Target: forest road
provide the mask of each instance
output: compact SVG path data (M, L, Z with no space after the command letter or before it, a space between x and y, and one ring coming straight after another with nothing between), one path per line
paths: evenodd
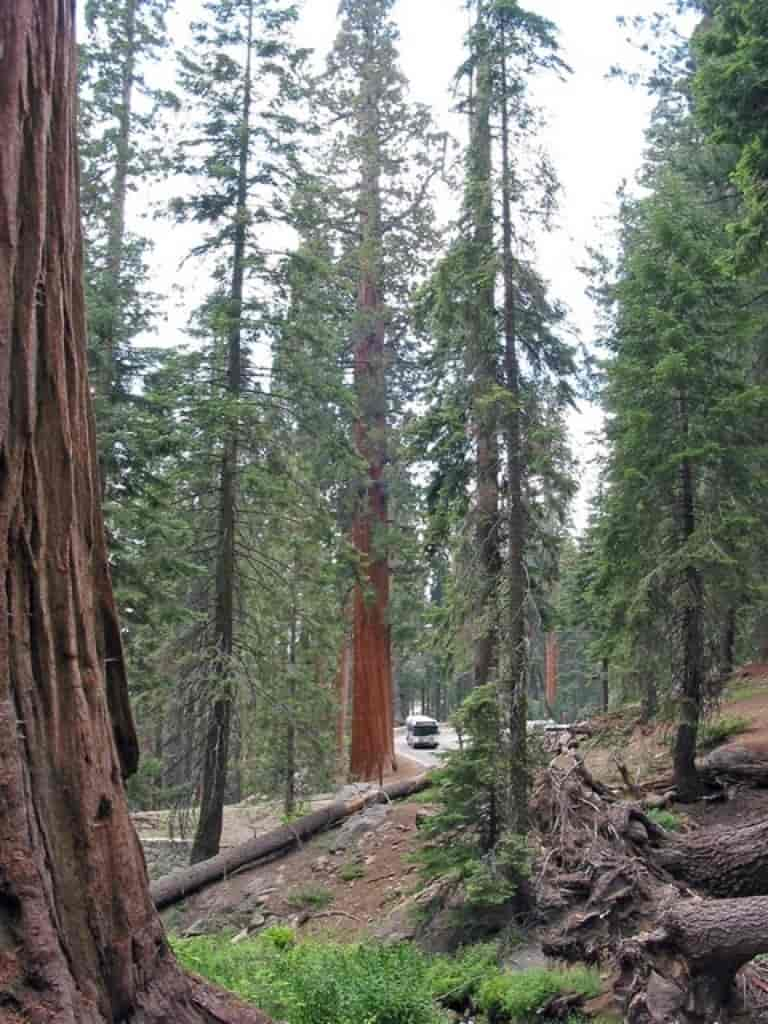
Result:
M458 748L458 740L455 730L445 724L440 724L439 746L435 749L427 748L411 748L406 741L406 731L404 727L396 728L394 732L395 754L401 755L419 763L429 768L439 765L441 754Z

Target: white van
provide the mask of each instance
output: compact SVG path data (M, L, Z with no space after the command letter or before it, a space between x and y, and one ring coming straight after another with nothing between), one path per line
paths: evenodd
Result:
M406 740L408 745L412 747L419 747L436 748L439 744L439 726L436 720L427 716L419 715L410 715L406 720Z

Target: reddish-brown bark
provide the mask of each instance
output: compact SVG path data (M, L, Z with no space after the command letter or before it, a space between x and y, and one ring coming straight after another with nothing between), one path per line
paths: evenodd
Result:
M75 131L74 0L15 0L0 4L0 460L0 940L0 1018L40 1024L98 1024L126 1020L190 1022L264 1022L264 1017L184 975L173 959L149 895L142 852L128 815L121 777L136 767L137 747L128 701L121 642L106 557L93 422L87 375Z
M359 412L354 431L355 448L366 466L366 479L361 485L352 531L352 540L360 561L361 580L355 588L353 630L353 706L349 773L356 778L382 778L386 763L394 761L390 631L388 621L389 599L389 565L386 536L388 515L385 470L387 462L387 389L385 343L385 313L382 295L382 217L380 183L382 152L378 108L382 98L376 58L376 11L370 6L365 33L367 52L361 84L359 128L363 154L359 202L361 237L357 309L358 318L354 349L354 380Z

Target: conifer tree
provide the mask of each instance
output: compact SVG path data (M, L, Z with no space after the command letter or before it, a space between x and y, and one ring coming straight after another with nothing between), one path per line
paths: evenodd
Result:
M392 388L398 372L398 345L408 323L408 296L433 233L430 223L429 185L438 168L439 142L426 109L408 105L403 97L405 82L397 64L397 31L389 17L394 0L342 0L339 10L342 25L325 74L318 83L317 108L336 125L344 121L321 164L329 234L339 239L338 251L355 282L355 311L348 328L351 341L350 357L357 410L353 431L360 467L350 536L358 558L358 580L354 593L353 632L353 711L351 731L351 774L361 778L380 777L387 762L393 760L389 541L390 517L388 506Z
M156 314L156 297L148 286L147 254L151 243L128 226L137 215L135 200L131 211L130 196L167 166L159 141L161 113L175 103L173 96L151 83L157 64L167 51L166 18L174 0L89 0L85 5L86 39L80 48L80 149L83 169L82 195L86 248L86 284L88 305L90 358L99 432L102 479L107 500L118 497L130 470L131 448L126 442L126 427L134 406L133 387L155 354L135 349L135 338L151 327Z
M269 281L270 271L259 229L276 218L281 202L277 179L292 154L296 124L289 107L296 97L295 72L302 56L287 42L286 31L296 17L295 7L259 0L212 0L204 5L207 19L194 26L195 51L182 57L180 82L186 94L193 97L199 116L196 134L181 141L182 167L194 183L192 194L175 202L177 216L191 218L209 229L194 254L214 264L215 290L202 309L201 325L211 344L208 368L212 390L206 416L213 413L216 424L208 440L209 480L213 481L214 502L207 503L212 527L211 589L202 660L210 704L204 741L200 811L192 856L193 862L218 853L228 772L235 690L237 631L243 608L239 587L239 562L244 546L241 471L246 437L252 432L258 407L246 393L258 395L259 388L249 361L249 350L263 327L264 311L256 296L256 283Z

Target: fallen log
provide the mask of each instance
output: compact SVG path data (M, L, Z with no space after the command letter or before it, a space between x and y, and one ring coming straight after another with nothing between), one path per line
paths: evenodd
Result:
M699 1024L703 1021L727 1021L729 1012L738 1012L741 995L735 983L737 971L759 954L768 951L768 896L743 899L713 900L690 899L678 903L663 915L658 928L627 941L619 949L620 977L615 988L624 1005L624 1018L627 1024L660 1024L673 1021L679 1024Z
M429 786L429 772L414 779L393 783L349 801L337 801L300 818L290 824L249 840L214 857L161 877L150 885L150 893L157 909L162 909L175 903L205 886L226 876L247 865L282 852L287 852L306 839L373 804L399 799L421 791Z
M707 828L664 842L656 852L656 861L676 878L681 879L712 897L768 896L768 819L760 819L745 824Z
M722 786L728 783L745 783L757 787L768 786L768 752L739 744L729 745L716 749L697 764L701 779L709 785Z

